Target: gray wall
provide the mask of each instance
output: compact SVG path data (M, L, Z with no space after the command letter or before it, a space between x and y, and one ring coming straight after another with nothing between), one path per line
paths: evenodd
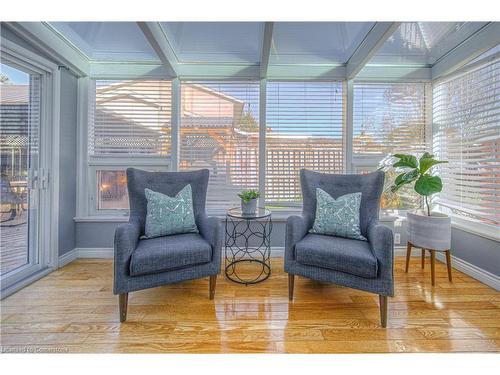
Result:
M113 247L113 241L115 228L123 223L109 222L101 222L97 223L93 222L78 222L76 226L76 247L81 248L109 248ZM285 225L284 221L274 221L271 239L271 246L278 247L284 247L284 241ZM224 224L222 229L224 232ZM255 245L254 241L251 245Z
M62 255L76 247L75 223L73 219L76 215L76 179L77 119L77 78L67 71L63 69L61 73L60 136L59 187L59 255Z
M452 228L452 252L454 256L491 273L500 277L500 243L477 235L472 234L456 228ZM113 242L114 232L117 226L121 224L113 222L97 223L79 222L76 226L76 247L81 248L109 248L113 247ZM274 220L271 245L277 247L284 247L285 222L283 220ZM401 237L401 244L396 246L406 246L406 221L398 221L395 226L391 222L383 223L392 229L396 233L400 233Z
M100 223L78 222L76 228L76 243L78 248L109 248L113 247L114 232L117 226L122 223L110 222ZM285 229L285 222L283 219L273 220L273 225L271 237L271 246L276 247L284 247ZM384 223L392 229L393 229L392 223ZM250 243L253 247L258 242L254 241ZM224 233L224 224L222 229Z
M459 229L453 228L452 231L452 255L491 273L497 276L500 276L500 242L479 236Z

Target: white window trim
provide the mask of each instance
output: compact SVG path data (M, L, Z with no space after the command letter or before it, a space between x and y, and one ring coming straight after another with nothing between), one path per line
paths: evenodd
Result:
M88 153L89 110L90 101L94 98L91 90L95 90L95 80L109 79L116 80L122 79L127 80L135 79L130 77L83 77L78 80L78 92L77 155L78 159L77 168L77 205L75 221L80 222L85 219L92 221L99 221L103 218L121 221L122 217L128 217L129 209L97 210L97 185L96 174L97 170L125 170L129 167L155 171L169 171L174 170L172 159L176 154L161 156L134 155L129 158L119 155L91 156ZM166 77L146 77L147 80L164 79ZM172 85L172 108L174 105L174 85ZM177 143L172 142L172 147ZM141 77L134 78L139 80Z
M107 79L103 77L79 78L79 110L78 135L80 139L78 143L79 166L78 177L79 181L77 191L78 200L76 220L82 221L86 218L111 218L115 215L117 219L123 217L127 210L96 210L95 203L96 192L94 168L91 175L90 169L98 165L105 167L132 166L145 168L168 164L168 170L174 171L178 170L178 141L180 126L180 83L189 79L172 78L172 122L172 155L164 157L160 163L147 156L138 156L125 160L121 156L89 157L87 153L88 121L88 110L90 95L89 86L97 79ZM352 142L353 120L352 112L353 106L353 88L354 80L344 81L337 79L264 79L260 79L259 154L259 189L264 199L263 205L272 205L276 203L267 201L265 194L265 166L266 144L264 136L266 126L267 82L296 81L314 82L329 81L342 82L343 86L344 114L344 144L345 148L344 169L345 173L354 173L360 167L370 167L377 166L379 161L386 155L354 156L352 152ZM274 210L278 216L287 216L301 213L301 204L295 204L286 204ZM383 215L401 215L403 211L384 210ZM418 82L415 80L387 79L388 82ZM429 80L417 80L426 84L426 88L432 89ZM378 82L374 79L364 79L359 82ZM217 216L223 216L224 212L210 212ZM147 79L163 79L166 77L147 77ZM227 77L228 81L242 79ZM429 138L432 143L432 134L426 132ZM432 123L425 124L432 130ZM145 160L141 163L137 162L140 158ZM122 79L134 79L131 77L123 77ZM117 76L111 79L121 79ZM113 158L120 161L112 161Z
M439 204L434 204L432 209L445 214L451 217L452 227L481 237L495 241L500 241L500 229L492 225L482 223L454 213L449 209ZM487 56L469 65L465 65L449 74L440 77L432 81L432 89L435 85L448 82L482 68L488 64L500 58L500 51L492 55ZM431 111L431 119L432 117L432 109Z
M120 222L128 220L122 213L114 212L105 214L91 215L89 211L84 209L88 204L88 169L87 160L88 100L88 83L90 78L79 78L79 94L78 149L79 163L77 195L78 197L76 222ZM384 155L354 156L352 152L353 110L353 82L380 82L380 79L365 78L358 80L344 80L345 120L345 146L345 173L354 173L359 168L377 165ZM172 145L173 151L169 162L170 170L174 171L178 169L177 151L174 147L179 143L175 138L179 136L180 120L180 82L187 79L173 78L172 83ZM425 79L418 79L414 80L397 78L393 79L383 79L384 82L421 82L426 84L426 99L431 101L431 103L426 103L426 141L428 145L432 145L432 85L437 82ZM498 241L499 235L483 224L474 222L463 218L453 217L452 222L454 227L480 236ZM260 114L259 125L261 133L265 132L266 114L266 85L269 79L260 79ZM263 193L265 184L265 159L261 156L265 154L265 141L260 138L259 145L259 190ZM275 209L275 216L278 221L284 220L291 215L301 215L301 206ZM393 220L406 214L405 210L383 210L380 215L382 221ZM464 74L463 69L438 80L451 79L460 74ZM483 61L479 61L472 66L464 70L468 71L474 69L492 57L488 57ZM325 81L325 79L301 79L292 77L288 80L311 81ZM121 165L133 166L132 160L122 161ZM143 166L159 166L153 162L143 164ZM271 79L271 81L281 81L286 79ZM221 213L217 213L219 217L225 217ZM149 79L166 77L147 77ZM102 75L94 79L103 79ZM122 77L127 80L133 77ZM326 80L339 81L333 78ZM94 162L94 166L100 163Z
M500 241L500 229L492 225L485 224L456 215L447 210L443 207L436 205L435 210L443 213L451 217L452 227L453 227L472 234L495 241Z

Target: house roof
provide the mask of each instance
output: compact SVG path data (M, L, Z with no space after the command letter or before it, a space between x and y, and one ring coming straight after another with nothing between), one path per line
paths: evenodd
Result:
M29 85L16 85L4 84L0 86L0 104L28 104L29 98Z

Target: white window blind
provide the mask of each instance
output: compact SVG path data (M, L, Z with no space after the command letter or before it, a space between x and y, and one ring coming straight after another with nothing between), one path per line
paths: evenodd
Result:
M89 130L88 151L90 156L128 155L165 156L170 154L171 114L171 82L164 80L97 80L91 91L91 101L89 118L90 122Z
M413 82L355 82L353 86L353 162L356 172L364 172L376 169L380 160L389 154L400 153L421 154L431 148L427 141L430 132L430 128L426 122L426 114L431 98L426 97L426 84ZM390 191L390 185L398 174L393 171L387 172L386 185L381 200L381 208L388 210L404 210L418 208L421 204L421 200L411 186L404 187L395 194Z
M436 84L433 91L434 152L438 158L450 162L440 166L439 173L443 180L444 189L436 201L443 208L463 217L494 226L500 226L500 58L472 71Z
M8 180L15 180L26 181L30 168L38 169L39 135L41 112L41 76L37 74L27 74L18 70L18 75L26 75L27 84L6 84L0 85L0 173Z
M202 81L198 82L189 81L181 83L181 106L180 151L179 170L187 170L209 168L210 176L207 198L207 209L212 212L222 212L229 207L238 205L239 199L237 193L244 189L258 189L259 101L259 83L248 81Z
M420 153L426 150L426 106L430 99L425 96L425 83L383 83L375 82L366 83L356 82L353 88L354 105L353 118L353 155L377 155L384 156L390 153L400 152L411 153Z
M299 173L300 169L305 168L328 173L343 173L345 153L344 146L344 113L343 84L339 82L270 82L267 86L266 131L266 180L265 185L266 201L271 204L286 205L300 205L301 195Z

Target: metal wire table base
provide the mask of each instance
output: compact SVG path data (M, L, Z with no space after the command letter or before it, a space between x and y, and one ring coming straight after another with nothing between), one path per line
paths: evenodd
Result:
M227 215L225 227L225 274L227 278L234 282L247 285L259 283L267 279L271 273L270 257L271 249L270 245L272 226L272 221L270 214L263 218L244 218ZM257 276L253 278L241 275L238 271L238 265L249 263L257 264ZM249 246L251 238L257 242L257 246Z

